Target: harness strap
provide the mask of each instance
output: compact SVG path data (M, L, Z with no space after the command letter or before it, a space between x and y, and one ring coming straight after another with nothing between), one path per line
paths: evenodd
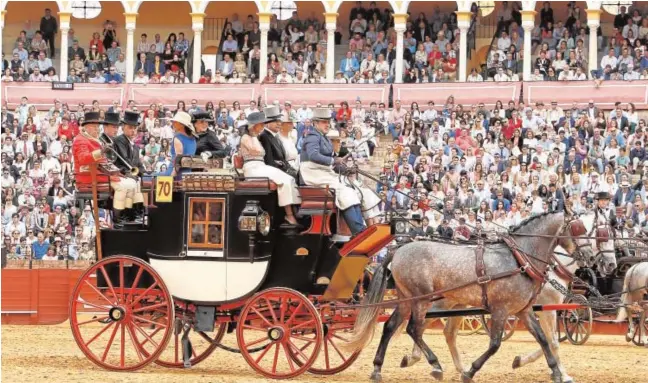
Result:
M544 282L546 279L546 273L540 270L532 263L530 261L527 255L519 251L517 245L513 239L508 236L503 237L504 242L508 245L521 268L526 274L534 280L540 282Z
M488 302L487 289L487 284L493 279L487 274L484 259L484 248L482 244L479 244L475 250L476 266L476 272L477 278L476 283L481 286L482 292L482 305L484 309L488 310L489 306Z
M556 256L552 252L552 257L555 262L554 265L554 271L559 278L560 276L560 278L571 282L574 278L574 275L558 260Z

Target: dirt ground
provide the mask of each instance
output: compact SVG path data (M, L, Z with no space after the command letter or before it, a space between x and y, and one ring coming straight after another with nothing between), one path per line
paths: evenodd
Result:
M4 381L25 383L38 382L186 382L190 381L239 383L268 382L255 374L240 355L218 350L206 361L189 370L166 369L153 364L136 373L117 373L104 371L86 359L75 343L68 324L53 326L2 326L2 376ZM648 381L648 349L627 344L621 336L601 336L593 335L584 346L563 345L561 355L568 371L577 382L598 383L624 383ZM534 350L537 346L528 333L519 331L509 340L505 342L500 350L476 377L476 382L516 383L521 382L549 382L548 367L543 359L517 370L512 370L510 365L517 354ZM399 368L401 357L411 349L411 343L407 335L401 335L392 344L388 352L383 370L383 382L431 382L430 367L423 361L407 370ZM377 345L377 335L371 345L348 370L333 376L325 377L306 374L291 381L296 382L369 382L368 377L372 370L372 361ZM445 381L456 382L460 379L453 367L443 336L440 332L434 331L425 335L425 340L437 354L445 370ZM486 349L488 338L482 334L460 337L458 345L462 352L464 363L468 364ZM225 339L231 344L234 334L228 334Z

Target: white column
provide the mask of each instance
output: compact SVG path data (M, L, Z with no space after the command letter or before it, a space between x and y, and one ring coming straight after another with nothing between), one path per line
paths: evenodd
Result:
M600 19L593 19L589 16L587 23L590 31L589 36L588 59L588 75L591 79L591 71L598 69L599 64L598 55L598 41L597 30L600 25Z
M66 81L68 74L69 59L68 54L68 34L70 27L70 19L71 13L67 12L59 12L59 32L61 36L60 49L60 62L58 74L61 81ZM51 52L52 54L55 52Z
M125 27L127 32L126 47L126 53L125 57L126 63L126 75L125 82L129 83L133 82L134 78L134 68L135 62L134 49L134 34L136 26L137 13L124 13L125 17Z
M266 78L268 70L268 38L269 24L265 23L260 25L260 34L261 32L260 41L260 60L259 77L258 81L261 82Z
M336 64L334 54L335 56L335 33L336 29L335 25L331 26L327 24L327 44L326 67L326 78L327 82L331 83L334 81Z
M403 63L404 49L404 33L406 29L405 25L396 25L395 28L397 34L396 49L396 61L394 79L394 83L402 83L403 81L404 67Z
M126 55L126 82L130 83L133 82L134 76L134 65L135 60L134 55L134 28L127 28L127 32Z
M460 50L459 55L460 53L459 62L459 81L465 82L467 78L467 63L468 59L467 38L468 38L467 34L469 26L463 26L459 25L460 33Z
M203 25L202 23L198 25L195 22L192 27L194 33L193 46L192 71L192 83L197 83L200 79L201 75L202 59L202 39Z
M69 60L68 53L68 41L69 23L67 28L60 27L59 32L61 35L61 39L60 62L59 73L58 73L60 81L64 81L67 79L68 73Z
M205 13L190 13L192 20L192 29L194 34L193 39L192 73L192 77L191 79L192 83L196 83L200 80L201 74L202 60L202 32L204 28L204 23Z
M531 75L532 53L531 49L532 45L531 36L533 28L533 25L525 25L523 21L524 36L523 65L523 81L530 81Z

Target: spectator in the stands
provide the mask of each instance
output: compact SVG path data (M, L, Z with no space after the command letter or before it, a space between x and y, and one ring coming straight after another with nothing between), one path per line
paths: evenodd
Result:
M68 58L74 58L77 54L84 62L86 58L85 52L83 48L79 46L79 42L76 38L73 42L72 47L68 48Z
M110 61L111 65L115 65L113 64L118 60L119 56L122 52L120 47L118 46L118 42L115 40L111 42L111 46L107 49L107 54L108 58Z
M140 42L138 44L137 48L137 52L138 56L143 53L145 54L149 52L150 50L151 45L147 40L147 35L146 33L142 33L140 38Z
M51 59L47 57L44 51L39 52L38 64L38 68L39 68L41 73L46 73L47 70L53 66Z
M127 64L125 60L125 57L123 53L120 53L118 59L114 64L116 71L122 78L126 77Z
M13 50L13 54L17 54L19 59L23 61L27 61L29 57L29 52L24 48L24 44L23 42L19 42L17 47Z

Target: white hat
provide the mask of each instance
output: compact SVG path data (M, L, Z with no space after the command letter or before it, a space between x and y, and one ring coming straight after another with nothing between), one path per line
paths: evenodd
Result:
M192 120L191 116L187 113L182 111L178 111L175 116L170 120L173 122L177 122L190 129L193 135L197 135L196 134L195 128L191 122Z
M628 181L624 181L622 182L621 182L620 186L623 187L630 187L630 183Z
M326 136L330 139L340 139L340 136L339 131L338 131L334 129L330 129Z

